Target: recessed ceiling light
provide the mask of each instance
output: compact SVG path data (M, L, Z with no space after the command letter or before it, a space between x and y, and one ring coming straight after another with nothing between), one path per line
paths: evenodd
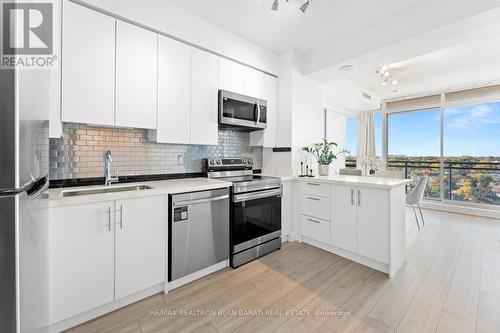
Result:
M339 71L345 72L349 72L353 70L354 68L354 66L352 65L345 65L340 67L339 66Z
M398 83L398 81L396 80L392 80L392 84L395 85L399 84Z

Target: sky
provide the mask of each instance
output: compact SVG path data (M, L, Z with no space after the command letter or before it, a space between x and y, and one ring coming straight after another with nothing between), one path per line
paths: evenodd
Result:
M494 103L466 106L446 109L444 111L444 156L500 156L500 102ZM426 156L440 156L440 113L439 108L425 111L400 113L390 115L388 121L389 149L389 155ZM346 147L355 155L356 147L357 118L348 118L346 125ZM381 155L382 135L381 115L375 118L376 145L377 155Z

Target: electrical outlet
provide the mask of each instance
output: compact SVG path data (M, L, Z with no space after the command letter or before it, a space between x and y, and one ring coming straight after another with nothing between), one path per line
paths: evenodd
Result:
M177 155L177 165L184 165L184 154L181 153Z

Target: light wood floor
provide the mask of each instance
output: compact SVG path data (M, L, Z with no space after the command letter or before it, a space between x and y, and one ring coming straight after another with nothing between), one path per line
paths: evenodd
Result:
M500 332L500 221L425 210L424 214L427 222L422 231L418 233L411 211L407 211L407 235L408 257L406 264L392 280L384 274L308 245L296 242L285 243L282 249L237 269L226 269L172 291L167 295L159 294L77 327L71 332L322 332ZM268 310L267 313L244 313L235 316L189 315L173 315L166 310ZM316 315L315 310L349 311L349 316ZM162 310L155 315L151 310ZM300 313L293 310L305 310Z

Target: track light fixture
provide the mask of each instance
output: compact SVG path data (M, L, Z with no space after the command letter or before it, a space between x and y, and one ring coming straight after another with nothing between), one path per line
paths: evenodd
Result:
M300 8L300 10L304 13L306 12L309 6L311 0L306 0L306 1Z
M274 0L273 4L272 5L271 10L276 11L278 10L279 0Z
M310 3L313 0L307 0L301 5L300 10L304 13L306 12L308 8ZM274 0L272 6L271 5L271 10L276 11L278 11L279 5L279 0ZM289 0L285 0L288 2L289 2Z

